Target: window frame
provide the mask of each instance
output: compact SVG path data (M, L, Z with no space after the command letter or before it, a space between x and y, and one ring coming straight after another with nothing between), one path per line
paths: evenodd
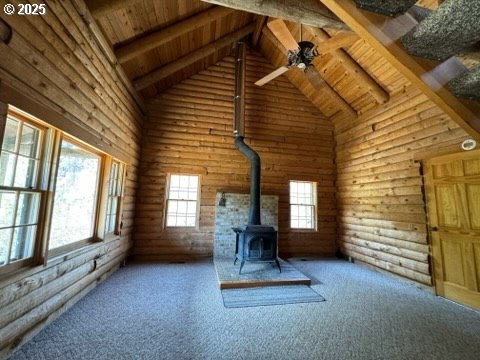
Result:
M201 190L201 177L199 174L183 173L166 173L166 187L165 191L164 212L163 227L166 229L175 231L176 230L199 229L200 208ZM195 203L196 203L195 220L195 226L167 226L168 214L168 206L170 198L170 189L171 179L172 175L185 176L196 176L198 180L197 185L197 193ZM194 201L192 200L185 200L188 201ZM178 200L177 198L172 200Z
M115 158L107 157L103 167L103 171L105 175L102 180L102 197L101 202L105 205L101 207L99 214L97 236L99 239L112 240L121 236L121 232L123 225L122 220L123 202L124 202L126 178L127 174L127 165L123 162ZM120 180L120 193L114 196L109 194L111 177L110 176L112 167L115 163L118 166L120 178L115 180ZM110 197L116 197L117 199L115 222L113 231L107 231L108 219L107 221L109 201Z
M0 134L0 156L3 149L3 143L7 121L9 117L21 123L21 128L17 129L17 134L20 133L24 123L26 123L40 131L38 142L38 163L35 176L34 186L26 187L13 186L6 186L0 185L0 190L15 192L17 200L14 212L16 214L18 210L18 199L21 193L36 193L40 194L38 206L38 211L36 223L36 233L33 239L32 256L11 262L8 260L7 264L0 265L0 275L10 272L15 271L28 266L32 266L38 263L40 258L39 254L40 250L43 246L43 210L47 196L47 189L44 181L43 174L45 166L45 156L48 150L48 146L49 128L42 123L35 121L34 118L25 115L10 106L6 106L6 111L0 115L4 121ZM11 251L12 239L10 241L9 248ZM6 256L10 258L10 251ZM18 157L18 152L13 153ZM15 224L10 228L15 229ZM15 163L15 169L17 162L18 158ZM12 180L15 181L15 175Z
M102 203L102 188L100 185L104 178L104 172L105 154L65 133L60 131L55 141L54 148L55 146L55 163L53 171L51 173L49 191L51 194L51 206L49 209L49 216L47 242L47 246L48 256L51 257L66 253L88 244L94 243L100 241L97 232L100 210ZM53 218L53 213L55 204L56 184L58 169L60 161L61 147L63 141L78 147L83 150L95 155L99 157L99 162L97 179L95 187L95 202L92 229L92 236L85 238L51 249L49 248L50 242L51 226Z
M303 180L289 180L288 184L289 204L289 227L291 231L298 232L318 232L318 226L317 215L318 211L317 186L317 182L313 181ZM291 183L304 183L311 184L312 188L312 196L313 204L291 203ZM292 206L301 206L312 207L312 222L313 226L312 228L296 227L292 226Z
M127 164L120 160L80 140L74 136L51 125L46 122L11 105L0 102L0 150L3 146L7 118L11 118L28 124L41 131L38 142L38 163L36 171L35 187L12 187L0 186L0 190L13 191L18 191L17 197L23 192L36 192L40 194L36 224L37 228L32 247L33 251L30 257L0 266L0 275L7 274L22 270L26 270L37 265L44 265L58 257L71 253L91 244L118 239L121 235L123 204L127 173ZM49 249L50 235L54 205L56 178L60 161L61 145L63 140L99 157L99 162L97 180L95 187L95 204L93 216L93 233L91 237L73 242L53 249ZM108 184L110 180L109 166L115 162L122 169L120 182L116 184L121 187L117 202L117 211L115 219L114 232L105 233L105 226L108 201ZM17 130L17 134L21 134L21 130Z

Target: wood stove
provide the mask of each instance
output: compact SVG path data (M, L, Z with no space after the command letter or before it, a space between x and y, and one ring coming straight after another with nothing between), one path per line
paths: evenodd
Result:
M245 261L268 262L275 262L281 273L281 268L277 256L278 249L277 238L277 232L272 226L256 225L248 225L244 227L236 227L232 229L236 234L236 251L234 263L235 265L237 261L241 261L239 272L240 275L245 262Z
M261 225L260 216L260 187L261 169L260 158L258 154L244 142L244 105L245 83L245 42L239 41L236 48L235 85L234 108L234 143L236 148L249 160L250 166L250 199L248 223L246 226L232 228L236 234L236 251L234 265L239 259L241 262L239 272L240 275L246 260L247 261L275 262L281 273L281 268L278 259L278 254L277 231L271 226Z

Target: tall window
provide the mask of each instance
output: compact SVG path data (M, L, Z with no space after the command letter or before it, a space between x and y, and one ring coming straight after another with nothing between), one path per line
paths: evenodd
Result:
M57 248L77 241L91 239L94 234L95 216L96 212L98 181L100 169L101 157L98 155L66 140L61 140L58 168L56 175L54 203L49 244L50 249Z
M290 181L290 220L291 228L298 229L316 229L316 183L312 182L294 181Z
M44 130L20 119L8 116L6 122L5 131L0 153L0 266L24 259L31 258L33 253L38 223L39 207L41 192L38 186L38 172L40 160L41 140L44 135Z
M118 232L119 215L123 185L124 177L124 165L117 161L112 161L110 168L110 171L108 183L107 204L107 209L105 227L105 232L106 234Z
M86 145L26 113L9 106L3 136L0 140L0 274L15 270L23 266L38 264L47 256L46 249L53 250L49 255L54 256L95 241L105 239L105 234L116 235L120 216L124 179L125 164Z
M167 203L166 226L169 227L195 227L197 219L197 212L199 189L199 180L198 176L190 175L177 175L173 174L169 176L167 195Z

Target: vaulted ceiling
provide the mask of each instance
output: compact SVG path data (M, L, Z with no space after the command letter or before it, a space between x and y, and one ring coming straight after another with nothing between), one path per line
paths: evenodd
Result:
M250 34L251 46L269 60L274 69L286 64L288 43L271 23L287 27L294 39L312 41L321 52L314 60L314 65L324 81L320 86L312 86L301 69L290 69L284 75L327 116L333 119L340 117L355 117L372 107L387 102L391 96L405 90L405 77L427 95L464 128L476 137L480 137L479 102L455 98L446 83L461 74L470 76L470 91L473 85L474 100L478 86L478 72L480 57L475 46L457 56L453 66L451 59L436 61L421 59L407 54L405 48L414 47L405 40L405 30L414 29L408 35L414 41L429 29L419 29L418 23L433 11L437 14L440 0L419 0L406 16L389 17L359 10L351 0L332 1L328 0L282 1L265 0L260 2L232 0L86 0L87 5L100 29L113 49L119 63L139 93L146 98L152 97L213 64L232 53L232 43ZM374 7L389 1L356 1L357 5ZM477 34L466 38L470 45L479 39ZM264 86L276 86L274 81ZM440 6L455 2L448 0ZM479 10L473 5L473 12ZM404 46L400 45L403 36Z

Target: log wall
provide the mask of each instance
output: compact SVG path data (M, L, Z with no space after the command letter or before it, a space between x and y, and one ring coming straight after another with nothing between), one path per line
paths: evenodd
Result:
M6 16L2 11L0 17L13 29L13 36L8 45L0 42L0 101L12 104L127 163L127 177L123 213L123 228L121 236L109 242L93 244L56 258L49 259L46 265L23 269L0 277L0 359L5 357L78 300L118 267L130 251L135 205L135 197L140 149L139 148L143 118L142 104L121 70L115 67L111 51L96 37L94 25L85 20L84 14L85 8L82 0L48 1L46 16ZM8 1L18 6L18 1Z
M217 191L249 193L248 162L234 147L232 134L233 108L234 61L229 57L206 70L167 90L148 103L148 117L144 129L141 166L137 208L134 255L136 259L144 260L185 258L213 255L215 196ZM334 182L335 170L333 162L333 126L301 93L282 77L263 87L257 87L252 83L273 70L266 60L256 54L249 54L247 58L246 107L246 126L245 141L258 151L262 161L262 194L279 195L279 248L281 256L334 254L336 236ZM163 225L165 202L165 183L168 173L200 174L201 190L199 229L166 229ZM305 180L318 182L318 232L292 231L289 227L288 180Z
M374 108L364 113L355 121L340 121L335 124L337 178L336 186L337 192L339 246L343 253L358 260L426 285L432 285L431 273L429 266L429 251L425 205L422 177L421 160L442 154L461 151L460 143L469 136L433 103L405 80L403 80L403 89L395 93L388 103Z

